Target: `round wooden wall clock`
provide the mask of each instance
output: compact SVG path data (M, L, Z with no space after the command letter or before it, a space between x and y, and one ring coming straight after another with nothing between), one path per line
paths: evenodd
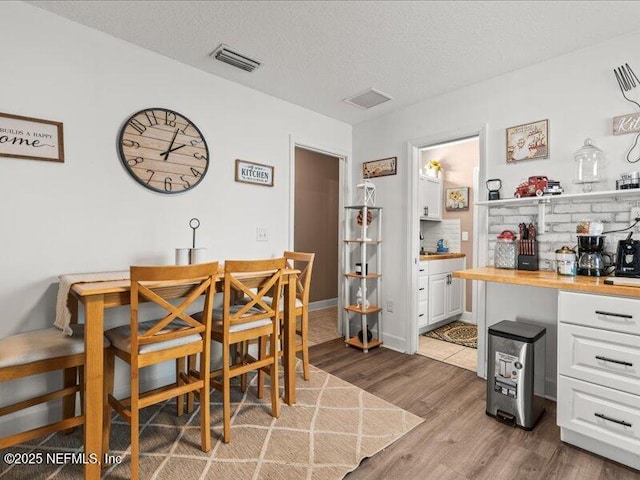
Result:
M193 188L201 182L208 170L209 156L207 144L200 130L186 117L172 110L161 108L149 108L135 113L128 118L120 130L118 141L120 158L127 170L138 183L154 191L167 194L184 192Z

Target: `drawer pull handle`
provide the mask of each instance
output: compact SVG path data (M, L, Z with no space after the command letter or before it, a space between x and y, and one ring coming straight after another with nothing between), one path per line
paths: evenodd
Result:
M601 315L617 317L629 319L631 319L634 317L631 315L625 314L621 314L603 311L597 310L594 312L599 315Z
M596 359L604 361L618 364L631 367L633 366L633 363L625 361L618 360L612 359L602 356L596 355L595 357Z
M418 271L423 272L425 271L425 269L421 269Z
M425 290L425 287L423 287L418 289L421 291Z
M602 419L618 424L628 427L632 427L632 424L625 421L612 418L600 413L594 413L595 416Z
M422 317L426 314L423 313L418 315L420 316L418 317Z

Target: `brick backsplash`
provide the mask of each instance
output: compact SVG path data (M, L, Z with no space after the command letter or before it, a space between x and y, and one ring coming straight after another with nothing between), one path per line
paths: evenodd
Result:
M420 242L426 251L435 251L437 246L437 241L442 238L446 241L450 252L461 252L461 224L460 219L446 219L438 222L428 221L421 221L420 226L424 239Z
M545 221L546 233L538 235L539 260L539 269L544 270L555 270L555 250L565 245L577 250L576 227L579 221L590 220L603 222L605 231L622 229L628 227L632 222L630 218L630 208L640 205L640 200L634 199L621 201L613 198L600 198L596 200L587 200L583 199L560 203L556 200L551 204L545 204ZM518 224L523 222L528 223L532 222L537 225L538 207L529 205L525 206L504 206L489 207L489 253L488 260L493 266L496 236L504 230L511 230L518 233ZM625 239L630 230L626 232L607 234L605 241L605 251L615 253L618 240ZM640 227L633 228L634 235L640 238Z

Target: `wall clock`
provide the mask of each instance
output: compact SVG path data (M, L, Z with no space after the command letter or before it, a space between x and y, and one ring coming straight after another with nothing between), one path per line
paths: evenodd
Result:
M154 191L167 194L184 192L193 188L201 182L207 172L209 159L207 143L199 129L186 117L172 110L161 108L148 108L133 114L124 123L119 133L118 144L120 159L127 170L138 183Z

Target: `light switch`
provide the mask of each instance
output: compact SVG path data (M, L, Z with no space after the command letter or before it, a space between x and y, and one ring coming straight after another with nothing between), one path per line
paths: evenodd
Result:
M469 233L466 231L462 231L462 241L468 241L469 239Z
M256 234L256 241L259 241L264 242L268 241L268 232L266 228L262 227L257 227Z

